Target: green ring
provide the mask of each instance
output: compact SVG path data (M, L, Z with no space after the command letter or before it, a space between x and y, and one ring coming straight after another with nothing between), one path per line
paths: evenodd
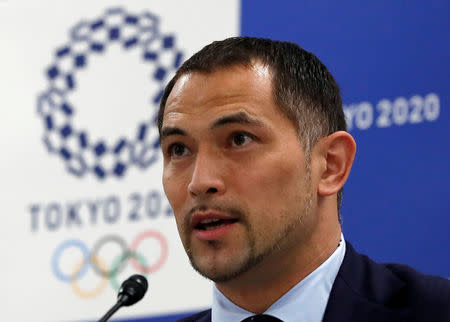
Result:
M112 267L110 277L110 281L111 285L116 292L120 289L120 285L116 278L119 265L130 257L133 257L137 259L142 266L147 266L147 264L146 260L144 256L138 253L134 252L127 252L115 258L112 264ZM145 274L143 275L149 275L147 274L149 273Z

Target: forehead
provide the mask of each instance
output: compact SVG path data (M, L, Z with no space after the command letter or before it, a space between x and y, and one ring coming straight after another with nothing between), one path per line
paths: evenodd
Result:
M225 113L229 111L243 110L249 114L258 115L263 115L280 114L273 101L272 86L272 76L269 67L259 64L254 64L248 67L242 66L235 66L207 73L199 72L194 72L186 74L180 77L173 88L167 100L163 118L163 125L174 122L183 117L201 117L206 118L210 115Z

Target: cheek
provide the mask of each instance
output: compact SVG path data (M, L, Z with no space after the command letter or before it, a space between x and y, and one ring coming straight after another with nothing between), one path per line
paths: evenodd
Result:
M170 170L165 169L163 173L163 180L162 180L164 191L171 206L176 215L181 206L186 199L187 186L184 179L182 175L175 174Z
M185 242L183 239L185 227L184 224L186 215L189 210L189 204L188 200L189 196L188 189L188 185L190 181L189 173L186 171L179 171L179 169L175 169L170 167L165 167L163 173L163 180L162 180L164 191L171 206L173 211L179 233L182 238L183 243Z
M286 223L297 210L302 208L302 195L305 191L302 179L304 172L300 171L300 167L281 163L279 161L266 164L268 166L254 168L250 171L241 172L235 176L239 182L238 191L236 191L236 197L246 205L252 230L256 231L267 240L271 240L273 232L277 231L277 227Z
M240 179L243 191L243 195L249 194L256 199L263 199L266 206L270 206L270 202L286 201L297 196L304 188L305 177L306 173L304 165L301 159L294 160L286 158L278 158L275 160L267 160L263 163L252 166L252 168L246 170Z
M165 170L163 174L163 185L164 191L170 204L173 211L177 226L180 236L183 236L183 210L182 212L183 201L185 198L182 193L183 191L180 186L179 180L177 180L177 177L170 174Z

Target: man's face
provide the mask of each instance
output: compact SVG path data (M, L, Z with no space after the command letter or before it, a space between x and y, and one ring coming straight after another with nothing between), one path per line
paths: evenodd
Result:
M166 194L174 212L180 237L193 266L203 275L217 282L228 281L259 265L277 265L274 259L293 254L310 231L312 223L310 212L312 193L310 175L305 162L305 157L294 126L275 105L272 95L271 73L267 67L257 64L252 67L237 66L208 73L193 73L182 76L177 82L167 100L162 127L162 146L164 157L163 183Z

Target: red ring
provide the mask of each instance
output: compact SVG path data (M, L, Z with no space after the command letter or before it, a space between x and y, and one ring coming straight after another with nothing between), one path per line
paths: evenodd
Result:
M143 239L148 238L153 238L157 239L160 243L161 248L161 252L160 256L157 261L154 265L150 265L146 267L141 265L135 257L131 257L131 263L136 269L142 273L149 273L157 271L164 263L166 261L168 253L168 247L167 242L163 236L163 235L156 231L148 230L136 236L131 245L130 250L135 253L138 245Z

